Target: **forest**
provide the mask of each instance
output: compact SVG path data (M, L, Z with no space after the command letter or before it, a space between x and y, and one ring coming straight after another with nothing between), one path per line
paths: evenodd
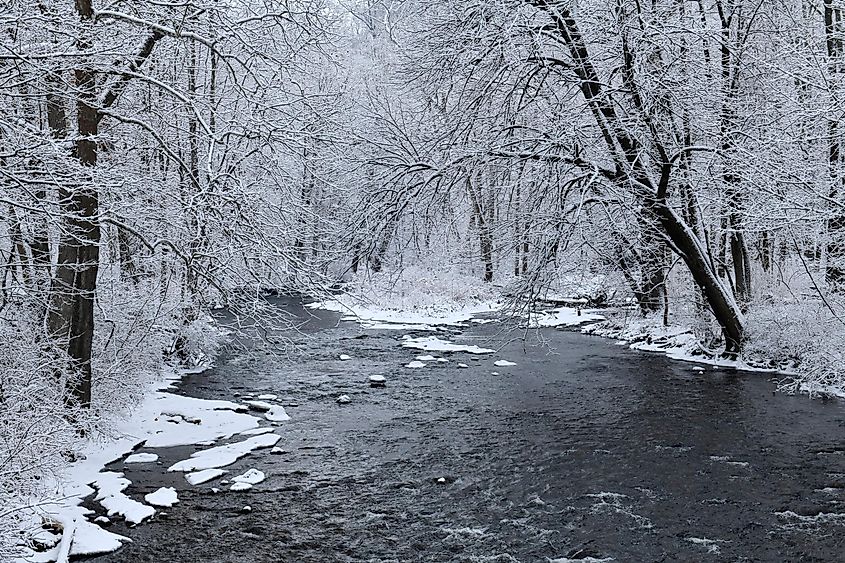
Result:
M647 342L682 336L687 356L772 371L783 393L845 394L845 3L835 0L5 0L0 11L0 450L0 559L15 555L24 506L48 494L44 483L78 458L85 442L115 438L115 421L141 402L164 369L211 364L225 342L214 313L224 308L254 334L281 317L265 297L291 293L322 299L344 290L395 307L398 292L431 290L428 299L495 300L511 318L531 316L539 303L558 302L609 312L599 332L616 338L634 331Z

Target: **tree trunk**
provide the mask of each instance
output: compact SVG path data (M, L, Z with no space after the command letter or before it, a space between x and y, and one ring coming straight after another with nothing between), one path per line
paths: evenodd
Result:
M835 207L827 223L828 240L826 249L827 261L825 277L830 289L837 292L845 292L845 215L840 207ZM840 24L842 17L842 9L833 6L833 0L824 0L824 21L828 62L829 82L831 88L835 88L842 72L842 59L843 53ZM828 145L829 194L831 203L841 202L843 184L845 180L841 172L841 154L839 136L839 123L831 118L829 122L828 131L829 138ZM838 93L835 89L830 97L835 100Z
M60 203L63 213L63 230L59 244L58 264L51 286L51 300L48 315L48 327L52 335L66 348L72 367L78 376L68 380L66 401L73 406L90 407L92 378L91 361L94 327L94 307L99 258L100 228L98 220L99 206L98 193L94 183L93 170L97 162L98 113L96 107L96 91L95 74L88 64L88 58L84 57L75 71L78 137L74 149L75 156L86 171L82 185L60 188ZM93 15L91 0L76 0L76 9L81 23L77 49L82 53L88 52L92 46L90 37Z

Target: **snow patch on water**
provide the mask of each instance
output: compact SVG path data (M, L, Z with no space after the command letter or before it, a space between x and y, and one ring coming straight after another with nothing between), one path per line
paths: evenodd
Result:
M178 498L177 491L172 487L161 487L153 492L145 495L145 499L150 505L158 507L171 507L178 502Z
M128 456L124 461L125 464L142 463L149 463L157 461L159 456L153 453L137 453Z
M495 350L480 347L476 345L461 345L452 343L434 336L429 337L413 338L407 338L403 340L402 346L408 348L412 348L430 352L466 352L472 354L483 354L494 353Z
M180 461L169 467L168 471L179 471L188 472L205 469L217 468L229 465L257 449L268 448L274 446L282 436L275 434L262 434L243 441L219 446L196 452L188 459Z
M228 472L225 470L214 468L212 469L207 469L186 474L185 477L189 484L193 485L197 485L205 483L221 476Z
M155 514L154 508L137 501L122 493L131 483L122 473L112 472L103 472L98 474L98 478L93 483L97 491L95 498L107 511L108 516L121 515L129 525L136 525Z

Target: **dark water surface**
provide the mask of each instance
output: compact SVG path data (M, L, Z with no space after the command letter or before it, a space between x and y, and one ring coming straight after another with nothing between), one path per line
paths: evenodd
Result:
M194 448L157 450L165 465L150 467L113 465L135 483L125 492L137 499L163 485L176 485L181 503L132 530L117 524L111 529L134 540L119 552L92 560L100 562L320 562L343 561L532 562L560 558L622 561L845 561L845 405L778 394L765 376L710 369L703 373L660 356L633 352L608 340L565 331L543 330L548 347L539 345L533 333L502 334L501 323L470 327L451 339L502 350L479 358L462 353L447 356L451 362L414 370L402 367L422 352L400 347L402 331L368 331L323 311L300 332L289 335L299 349L279 359L259 348L226 354L212 372L186 378L179 392L195 397L238 400L235 394L276 393L293 419L278 426L284 455L255 452L226 469L239 473L253 466L267 473L267 480L247 492L230 492L216 482L190 487L181 474L163 474L164 467L189 455ZM366 377L375 373L386 375L386 389L369 389ZM334 399L345 392L353 403L339 406ZM513 367L493 367L498 358L518 363ZM339 362L341 352L354 358Z

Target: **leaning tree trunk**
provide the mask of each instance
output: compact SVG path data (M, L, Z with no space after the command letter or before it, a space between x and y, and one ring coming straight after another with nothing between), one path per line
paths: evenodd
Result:
M663 160L651 171L642 161L643 146L637 138L633 137L616 111L617 102L612 93L606 91L593 63L589 50L568 4L560 4L546 0L525 0L546 12L553 23L548 30L557 34L562 43L568 47L572 61L568 66L579 79L581 93L591 110L615 165L615 171L607 173L617 180L629 184L644 206L650 208L657 220L658 226L687 266L695 282L702 290L714 315L721 326L725 340L725 353L733 357L740 351L744 335L744 316L728 287L720 280L703 244L692 230L671 207L668 201L670 180L674 166L656 134L652 137L657 149ZM649 121L648 110L640 99L633 99L634 106ZM625 65L633 66L632 53L626 52ZM630 84L633 97L638 98L634 83ZM650 172L656 172L660 181L652 181Z

